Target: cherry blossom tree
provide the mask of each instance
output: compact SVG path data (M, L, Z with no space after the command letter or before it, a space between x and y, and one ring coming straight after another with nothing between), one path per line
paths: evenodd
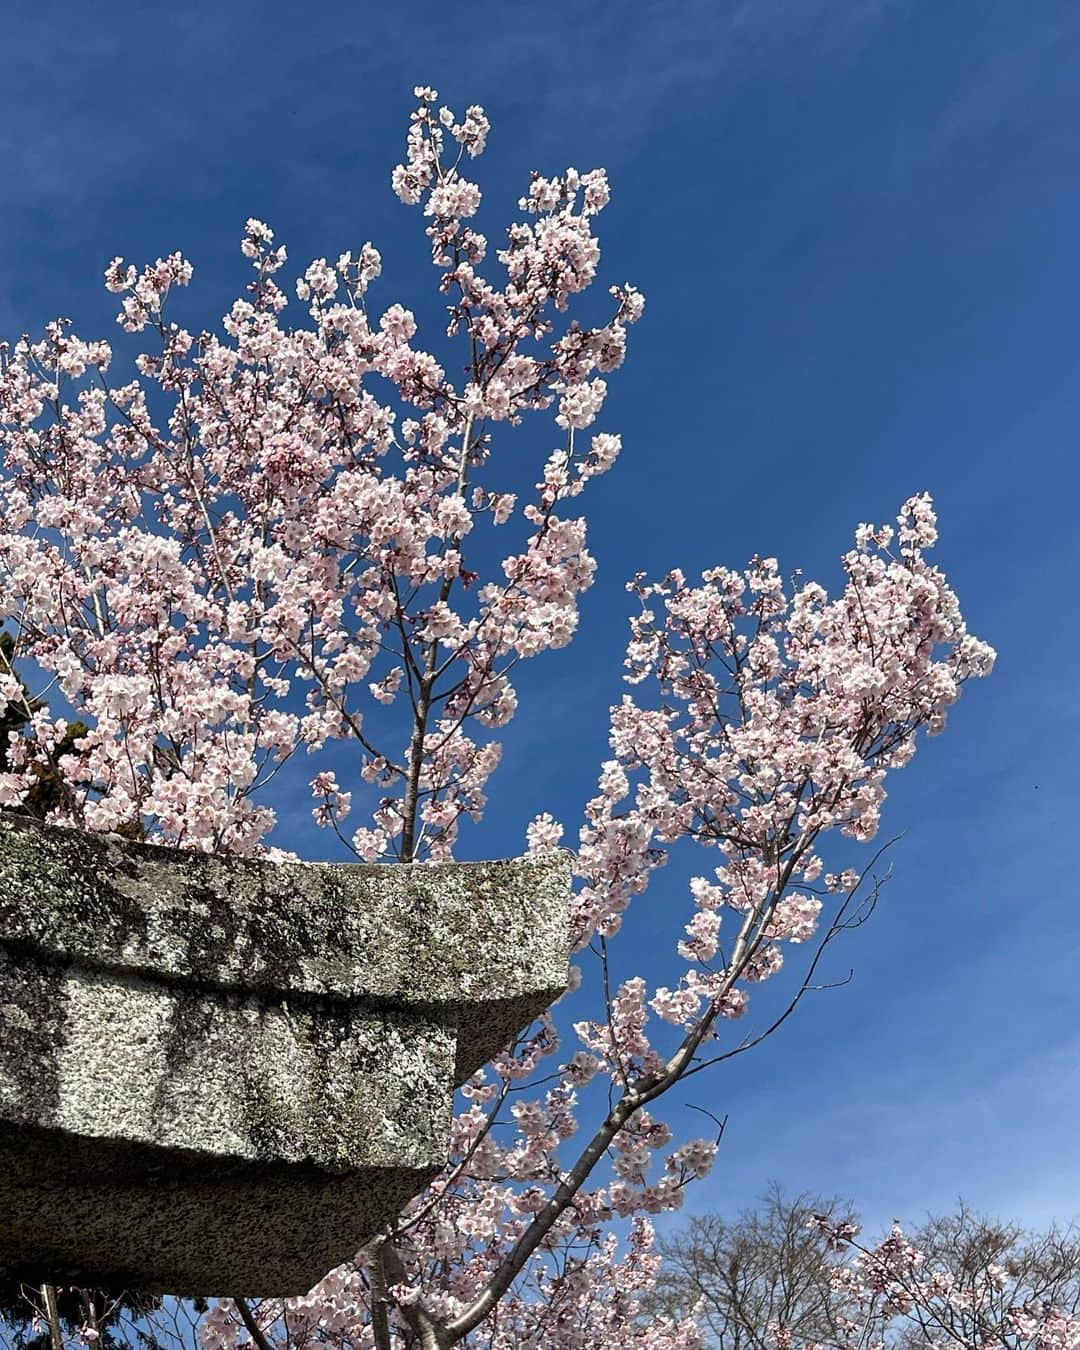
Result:
M807 1195L788 1198L774 1184L756 1207L728 1220L717 1214L695 1215L680 1232L661 1243L662 1272L643 1305L677 1320L691 1313L711 1346L771 1350L779 1348L888 1346L895 1350L914 1350L931 1345L1021 1348L1074 1343L1080 1323L1080 1230L1055 1224L1040 1233L984 1217L961 1204L952 1214L929 1218L907 1234L897 1226L879 1243L863 1241L851 1205Z
M271 784L293 757L350 746L358 771L348 783L324 766L310 778L314 817L363 861L418 862L451 858L464 822L480 820L501 749L494 734L515 716L518 663L570 643L595 569L577 500L618 461L621 439L596 423L645 301L631 284L612 285L606 321L587 327L568 314L598 274L596 222L610 195L603 170L533 177L496 251L474 225L482 195L464 167L483 150L490 126L479 106L459 117L421 87L393 189L423 215L447 315L443 357L421 346L417 318L400 304L372 307L381 258L371 244L311 264L294 286L306 318L286 324L285 253L264 223L248 220L241 246L253 275L217 331L191 332L173 318L174 293L192 280L192 265L177 252L141 268L116 258L105 275L137 353L130 376L116 380L110 344L80 339L63 319L0 354L0 616L13 640L0 654L0 700L18 713L0 776L0 806L18 810L46 765L60 780L49 821L94 831L137 831L150 842L280 859ZM859 525L839 593L782 573L776 559L633 582L626 693L611 711L610 750L578 835L573 925L581 1014L543 1018L464 1088L448 1168L387 1232L300 1299L218 1302L201 1324L206 1349L333 1342L355 1346L616 1347L692 1347L701 1343L692 1321L637 1316L658 1267L649 1217L674 1208L715 1160L716 1137L677 1141L653 1108L689 1077L750 1047L788 1014L811 984L824 944L868 915L876 891L858 889L869 869L825 862L828 835L843 848L875 838L888 774L911 760L920 730L938 733L965 680L991 670L993 650L967 632L953 590L927 556L938 538L934 510L925 493L902 504L896 526ZM665 891L680 975L661 987L621 967L610 949L629 905L673 851L682 862L693 844L712 852L684 893ZM729 1026L747 1011L751 988L806 950L781 1017L740 1039ZM549 417L558 442L523 494L503 441L523 421ZM558 847L564 827L543 813L527 829L530 850ZM15 668L41 676L30 698Z
M894 1346L901 1350L950 1346L973 1350L993 1345L1008 1350L1076 1350L1080 1345L1080 1286L1076 1232L1053 1227L1044 1235L1029 1235L1014 1226L991 1225L963 1209L958 1214L929 1222L912 1242L897 1222L885 1239L871 1247L859 1241L857 1224L822 1215L811 1222L829 1249L849 1258L831 1270L834 1335L828 1343L844 1350ZM817 1340L799 1340L778 1322L771 1327L774 1350L824 1344Z

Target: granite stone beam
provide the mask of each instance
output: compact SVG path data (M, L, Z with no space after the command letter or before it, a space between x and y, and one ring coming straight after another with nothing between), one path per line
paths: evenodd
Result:
M568 980L570 857L562 852L503 862L397 866L270 862L186 852L3 817L0 821L0 1275L185 1295L297 1295L354 1253L445 1165L454 1090L562 993Z

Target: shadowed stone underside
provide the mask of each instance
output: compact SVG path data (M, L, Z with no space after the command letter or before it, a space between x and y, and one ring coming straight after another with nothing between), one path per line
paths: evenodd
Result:
M350 1256L441 1168L446 1159L453 1091L567 987L569 858L561 853L506 862L401 866L285 863L211 857L8 819L0 820L0 1272L30 1280L131 1287L178 1294L296 1294Z

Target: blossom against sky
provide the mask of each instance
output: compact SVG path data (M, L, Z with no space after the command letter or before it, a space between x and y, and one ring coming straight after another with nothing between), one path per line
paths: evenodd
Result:
M938 559L962 597L969 624L999 650L998 671L958 708L948 736L891 783L883 836L906 832L891 854L895 873L872 923L831 956L830 978L856 971L851 986L815 996L772 1042L706 1081L689 1100L730 1118L720 1162L695 1204L745 1204L770 1180L847 1194L879 1221L956 1199L1030 1221L1080 1214L1072 1123L1080 1102L1077 967L1080 937L1068 848L1075 833L1075 445L1080 409L1078 310L1080 19L1071 5L790 0L605 3L445 8L200 1L176 8L117 3L102 17L74 3L45 4L7 19L0 63L0 134L7 187L0 225L0 331L11 336L65 313L86 336L112 336L113 304L99 280L114 255L141 261L181 248L197 267L190 302L201 320L222 310L246 279L237 244L249 215L271 223L296 268L372 240L384 255L383 295L430 309L431 271L422 234L388 186L415 83L433 82L453 105L485 104L495 126L483 180L497 221L521 192L525 171L606 166L612 182L602 264L604 284L631 280L649 296L632 354L606 405L604 426L624 436L619 468L596 486L590 537L600 567L575 644L528 670L487 821L461 853L520 852L528 819L548 809L573 828L594 784L632 606L623 584L636 572L740 565L757 552L833 585L856 523L889 520L911 493L932 491L940 520ZM303 770L279 842L324 852L329 842L311 828ZM666 901L660 873L630 937L643 961L650 950L648 904Z

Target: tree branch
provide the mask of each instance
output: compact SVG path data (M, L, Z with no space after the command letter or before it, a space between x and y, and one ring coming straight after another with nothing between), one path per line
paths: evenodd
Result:
M252 1340L259 1350L274 1350L273 1346L259 1326L249 1305L244 1297L234 1296L233 1301Z
M42 1285L41 1291L45 1307L45 1313L50 1335L51 1350L63 1350L63 1337L59 1317L56 1295L56 1289L54 1285L47 1283Z

